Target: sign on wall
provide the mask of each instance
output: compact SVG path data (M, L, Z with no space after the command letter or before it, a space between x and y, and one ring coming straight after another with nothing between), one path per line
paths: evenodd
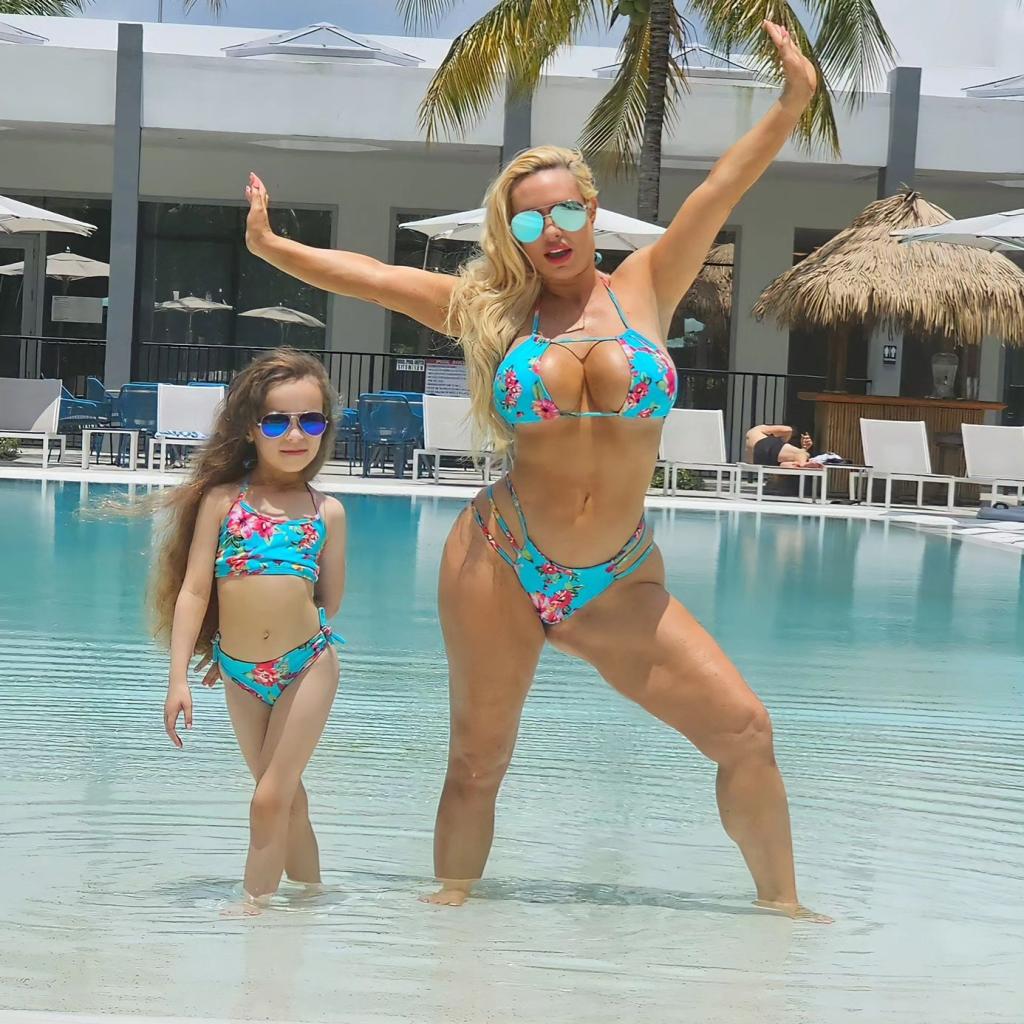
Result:
M424 390L426 394L450 397L467 397L469 393L466 378L465 364L461 361L455 360L432 360L426 364L426 376Z

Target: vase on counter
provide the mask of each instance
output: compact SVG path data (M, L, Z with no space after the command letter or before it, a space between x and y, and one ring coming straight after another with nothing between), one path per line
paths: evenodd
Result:
M959 358L953 352L941 352L934 355L931 359L934 389L931 398L954 398L955 383L959 366Z

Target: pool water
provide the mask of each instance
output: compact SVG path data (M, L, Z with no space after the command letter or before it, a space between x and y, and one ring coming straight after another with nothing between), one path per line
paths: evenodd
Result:
M874 523L730 512L652 512L674 591L718 637L771 709L791 800L803 899L838 919L831 928L800 925L754 912L746 868L718 825L711 768L681 739L609 690L589 668L549 651L526 708L519 747L499 804L496 842L481 896L460 910L426 907L415 896L429 890L433 815L445 761L447 695L435 601L436 571L444 537L460 505L443 499L349 496L350 586L337 626L347 638L340 696L307 778L328 888L316 898L286 886L272 911L254 920L223 920L218 911L236 889L245 853L250 782L234 744L220 691L196 691L195 727L178 753L161 730L166 659L147 639L143 606L149 523L78 516L113 489L75 484L0 482L0 822L0 1008L79 1013L294 1021L453 1022L814 1022L1013 1023L1024 1020L1024 768L1022 564L1017 556Z

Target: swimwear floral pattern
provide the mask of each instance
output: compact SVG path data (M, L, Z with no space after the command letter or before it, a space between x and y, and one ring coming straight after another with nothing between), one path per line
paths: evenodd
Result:
M561 410L552 397L540 372L540 360L551 345L565 343L550 341L535 333L532 337L513 347L499 366L494 379L495 402L499 413L511 424L544 422L564 416L579 416L579 412ZM618 343L628 364L630 377L629 389L621 409L582 414L643 419L665 417L674 404L678 385L676 369L670 357L654 343L628 328L621 336L615 339L597 340L596 344Z
M326 539L325 527L319 516L293 520L279 520L260 514L245 503L240 494L221 527L215 570L217 576L274 575L278 574L297 575L316 583L319 575L318 557Z
M277 658L259 663L245 662L227 655L219 649L219 636L215 643L215 657L223 675L248 693L273 706L289 684L309 668L331 644L338 646L345 642L340 636L336 635L326 621L324 610L319 609L321 629L307 642Z

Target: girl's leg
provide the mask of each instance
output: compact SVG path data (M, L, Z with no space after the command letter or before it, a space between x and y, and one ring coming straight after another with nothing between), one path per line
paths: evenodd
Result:
M280 728L269 730L272 709L261 700L245 692L229 680L224 680L228 711L240 749L255 781L260 782L280 735ZM301 781L291 807L286 858L286 874L290 880L306 883L320 882L319 854L316 840L308 815L308 798Z
M301 776L322 734L338 685L338 661L333 648L328 648L305 674L290 684L271 710L267 730L267 739L273 738L270 759L260 761L261 772L250 807L250 844L244 879L245 892L253 898L276 892L285 867L291 810L300 786Z

